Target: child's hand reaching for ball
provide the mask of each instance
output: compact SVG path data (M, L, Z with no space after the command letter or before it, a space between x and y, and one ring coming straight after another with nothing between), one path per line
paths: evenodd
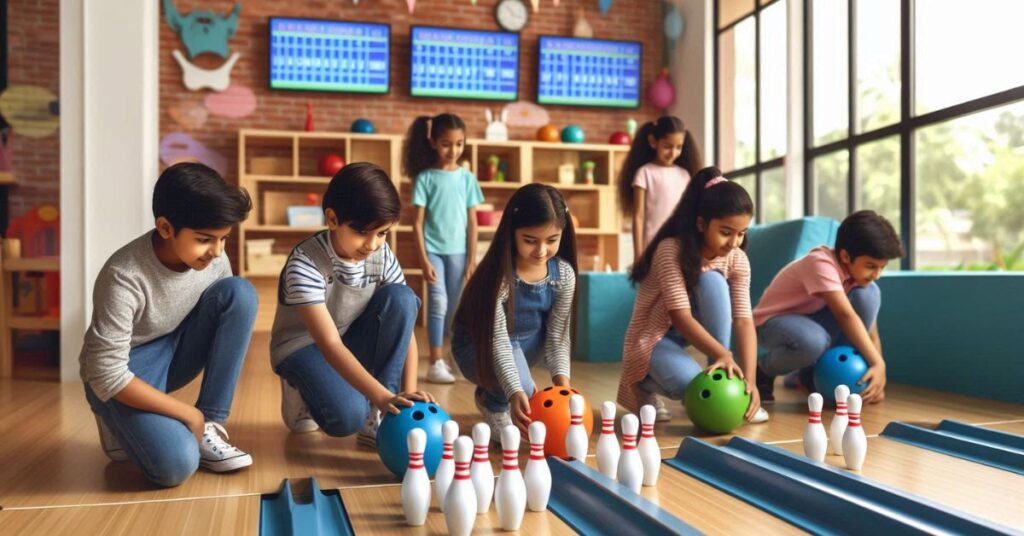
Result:
M528 434L528 426L532 421L529 416L531 412L528 395L522 391L517 391L509 401L510 405L510 412L514 425L518 427L523 434Z

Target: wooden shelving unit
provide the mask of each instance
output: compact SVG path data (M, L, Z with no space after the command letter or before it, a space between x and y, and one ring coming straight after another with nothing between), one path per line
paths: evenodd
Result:
M404 269L409 284L425 299L426 291L413 231L416 209L411 205L412 181L400 173L402 135L393 135L241 129L239 133L238 167L241 185L248 189L253 198L254 210L248 221L240 225L238 257L241 275L251 278L256 286L275 286L284 257L297 242L320 229L316 227L290 227L287 222L287 206L307 204L307 194L322 195L331 178L319 176L317 168L320 157L329 152L340 154L347 163L369 161L381 166L389 173L401 195L403 210L399 224L391 235L391 245ZM500 211L517 188L532 182L543 182L559 188L580 224L577 230L580 270L619 269L619 240L621 221L616 205L615 178L626 158L629 146L598 144L562 144L527 140L499 142L468 138L464 159L479 180L486 201ZM274 238L274 260L251 270L246 255L246 240ZM487 181L487 159L495 154L504 162L508 171L504 182ZM478 253L482 255L493 236L496 225L481 226ZM269 328L273 316L272 305L264 303L256 329ZM576 170L574 182L559 183L559 167L568 164ZM592 184L582 183L582 163L588 160L595 163ZM269 289L263 289L262 296L273 296Z
M33 365L17 366L14 361L13 344L13 330L46 331L60 331L60 318L55 316L29 316L22 314L16 314L14 307L14 274L33 272L58 272L60 268L59 257L20 258L20 246L17 240L3 240L0 246L0 367L0 378L8 378L15 376L27 379L44 380L59 380L59 367L46 367Z

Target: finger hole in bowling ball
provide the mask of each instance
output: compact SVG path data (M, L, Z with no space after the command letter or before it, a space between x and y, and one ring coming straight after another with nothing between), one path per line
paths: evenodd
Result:
M542 391L549 391L554 388L553 387L553 386L550 386L546 388Z
M576 394L579 394L579 391L574 388L570 388L570 391Z
M437 407L431 404L428 408L428 412L429 411L434 414L437 414L438 412Z
M423 411L419 410L413 412L412 416L413 420L418 421L422 421L425 417Z
M702 399L706 399L710 398L711 394L710 390L706 389L705 389L701 391L701 395L700 395Z
M840 362L844 362L848 360L849 358L847 354L844 353L839 355L838 359Z
M723 377L722 373L721 372L717 372L713 374L712 379L716 381L720 381Z
M559 391L559 394L563 396L567 396L571 393L567 390L563 389L564 390Z
M543 405L545 408L549 408L553 405L553 401L551 400L545 400L543 404Z

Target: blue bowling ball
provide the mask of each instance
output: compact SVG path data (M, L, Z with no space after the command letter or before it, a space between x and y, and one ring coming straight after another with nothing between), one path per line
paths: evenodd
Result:
M376 438L379 457L386 467L399 478L403 478L408 465L407 435L412 428L421 428L426 432L427 440L424 456L424 464L429 476L433 476L440 462L443 449L442 425L451 418L438 404L415 401L413 406L402 408L398 416L387 412L382 419Z
M364 118L360 118L352 123L351 128L352 133L358 133L371 134L375 132L375 127L373 123L369 120Z
M856 384L868 370L868 365L862 355L853 346L841 345L827 350L819 359L814 369L814 376L815 390L821 394L824 399L831 402L835 401L835 388L839 385L848 385L851 394L860 394L866 386Z
M561 141L567 143L584 143L585 137L583 129L577 125L568 125L561 131Z

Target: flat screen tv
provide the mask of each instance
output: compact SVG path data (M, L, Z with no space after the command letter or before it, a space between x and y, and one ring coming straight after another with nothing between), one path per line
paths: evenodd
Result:
M269 19L269 87L273 89L385 94L390 91L390 26L386 24L274 17Z
M411 28L410 43L410 94L415 97L431 97L507 101L518 100L519 60L519 35L514 33L481 31L434 27L415 26Z
M642 46L640 42L605 40L550 36L540 36L538 46L538 77L537 98L538 104L565 105L619 108L639 108L641 94Z

